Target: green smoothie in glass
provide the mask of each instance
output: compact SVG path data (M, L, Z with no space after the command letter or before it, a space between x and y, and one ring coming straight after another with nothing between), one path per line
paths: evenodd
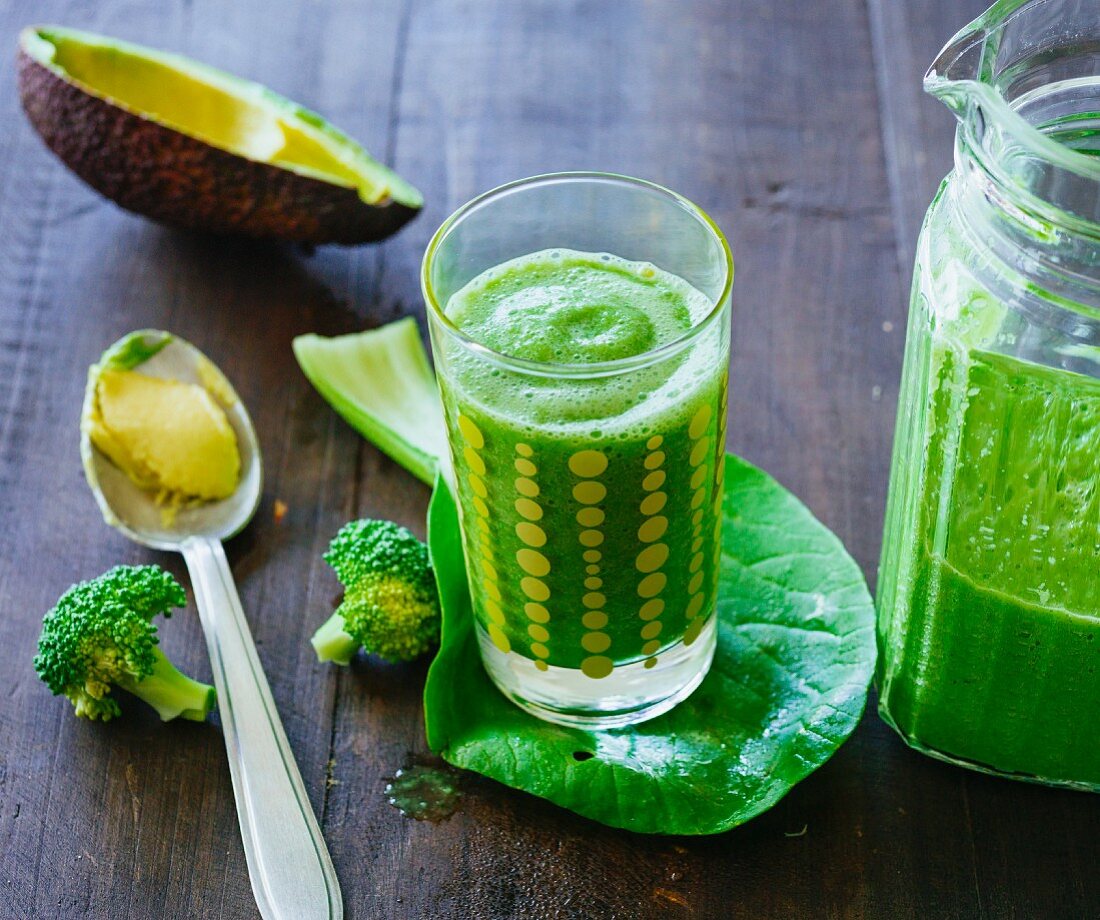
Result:
M548 721L592 729L629 725L661 714L691 693L705 677L715 651L732 259L722 234L703 212L677 194L642 180L599 173L566 173L535 177L495 189L461 207L437 232L425 255L422 278L450 450L447 481L457 498L476 635L482 664L493 683L515 704Z
M453 453L459 497L465 509L464 524L474 606L480 623L499 650L529 657L537 669L571 668L598 680L631 661L654 667L664 649L696 640L713 607L716 578L726 370L691 352L623 382L547 377L518 381L506 375L486 375L476 360L454 369L444 397L448 413L461 438ZM612 255L550 249L512 260L480 275L451 297L445 312L459 329L496 352L535 362L591 364L642 355L675 340L704 318L711 307L708 299L682 279L648 264L627 262Z

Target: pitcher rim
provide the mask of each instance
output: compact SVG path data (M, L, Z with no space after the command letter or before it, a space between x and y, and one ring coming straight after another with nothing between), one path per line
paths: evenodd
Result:
M975 101L1019 141L1046 161L1086 178L1100 182L1100 158L1087 155L1052 139L1026 120L998 89L986 80L982 72L970 77L951 77L947 75L952 65L977 45L986 43L993 34L1002 30L1027 9L1044 5L1054 0L1000 0L956 33L941 50L925 74L923 84L925 91L939 99L955 112L965 127L969 120L964 108ZM1054 208L1059 206L1036 196L1032 196Z

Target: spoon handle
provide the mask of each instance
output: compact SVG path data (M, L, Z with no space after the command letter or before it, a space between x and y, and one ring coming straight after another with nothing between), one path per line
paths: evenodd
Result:
M343 909L338 881L254 646L221 542L206 538L190 538L181 547L191 577L209 652L250 880L263 920L341 920Z

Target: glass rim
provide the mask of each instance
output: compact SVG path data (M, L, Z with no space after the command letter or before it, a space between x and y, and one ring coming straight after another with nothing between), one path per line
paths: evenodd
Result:
M690 199L654 182L620 174L597 171L563 171L535 175L504 183L478 195L455 210L440 226L430 240L421 264L421 286L424 299L432 318L441 329L475 354L517 371L539 376L600 377L649 365L679 353L712 325L730 299L734 274L733 257L726 237L713 219ZM637 355L589 363L542 361L521 358L498 351L474 339L453 323L438 300L430 280L430 269L437 251L451 231L464 219L494 199L523 187L572 181L605 181L655 192L692 214L710 233L719 246L723 258L724 276L722 290L717 298L708 298L710 306L706 314L682 334L670 341Z

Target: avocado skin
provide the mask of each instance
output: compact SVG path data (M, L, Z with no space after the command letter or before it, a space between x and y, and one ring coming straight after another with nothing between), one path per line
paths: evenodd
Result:
M361 201L355 189L320 180L224 151L98 98L46 68L20 49L17 60L19 91L24 112L47 146L77 175L98 192L127 210L164 223L193 230L310 244L359 244L380 240L393 234L418 214L419 209L391 200L374 206Z

